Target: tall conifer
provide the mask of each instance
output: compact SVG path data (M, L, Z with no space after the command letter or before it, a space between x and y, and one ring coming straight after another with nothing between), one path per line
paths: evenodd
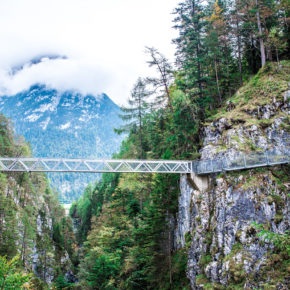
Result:
M119 133L124 132L129 132L135 128L139 137L139 158L143 159L145 158L144 153L143 127L143 119L148 109L148 104L147 100L151 93L146 89L146 85L144 81L140 77L135 84L133 88L131 93L131 97L128 101L129 107L122 106L121 109L123 113L120 117L124 120L128 122L126 125L121 128L115 131Z

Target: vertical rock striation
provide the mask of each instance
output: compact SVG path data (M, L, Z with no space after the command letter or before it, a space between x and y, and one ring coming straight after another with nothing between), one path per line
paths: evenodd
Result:
M174 235L174 249L177 250L181 248L185 247L185 236L191 229L191 221L190 206L193 189L191 185L188 181L186 175L181 175L180 187L180 191L181 193L179 197L179 208L177 218L177 222L176 229Z
M234 287L248 289L273 287L279 289L287 289L289 285L286 262L287 254L283 249L277 249L272 241L266 240L258 234L262 226L268 233L283 235L289 228L289 165L239 171L211 175L211 188L205 191L195 189L185 176L181 176L181 194L179 198L179 209L175 234L175 248L181 248L185 246L185 236L188 231L191 237L191 242L188 252L188 258L187 273L192 289L203 289L209 287L215 287L215 289L230 289ZM248 152L255 150L273 150L277 153L284 153L289 154L289 134L281 125L285 120L279 117L263 128L254 125L248 126L236 125L226 118L222 118L212 123L204 129L204 142L201 152L201 159L235 158L242 152ZM275 114L275 110L282 107L274 104L265 108L260 108L260 113L265 111L266 116ZM263 225L258 227L254 223Z

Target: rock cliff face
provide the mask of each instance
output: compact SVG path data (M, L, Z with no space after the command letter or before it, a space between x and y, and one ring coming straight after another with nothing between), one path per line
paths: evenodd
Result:
M192 196L193 189L191 185L188 181L186 175L182 175L181 177L180 184L180 189L181 193L179 197L179 207L177 219L177 224L176 229L174 235L174 247L176 250L185 247L185 234L189 232L190 232L192 223L191 218L190 207Z
M65 210L60 204L56 195L52 190L45 174L41 173L13 172L0 173L0 255L6 257L10 261L14 256L19 259L19 269L33 274L33 289L47 289L47 284L54 282L57 287L59 280L62 284L73 281L72 273L75 250L75 241L72 222L70 218L65 216ZM15 136L11 124L4 116L0 114L0 156L17 156L30 157L30 149L21 137Z
M287 195L287 188L279 187L279 181L275 175L275 171L282 168L273 168L260 171L254 170L242 172L238 175L229 174L213 178L212 189L202 193L192 189L190 214L192 222L189 227L191 231L191 243L188 254L188 275L193 289L203 288L206 284L215 283L225 286L240 284L240 286L249 285L259 288L269 281L274 282L274 286L279 283L286 286L281 265L273 263L272 257L273 244L264 242L257 235L257 230L252 223L263 224L268 230L277 234L283 234L288 229L289 215L289 199ZM283 262L283 255L277 254L277 260ZM280 281L272 281L277 273Z
M10 174L10 176L0 173L0 249L1 255L13 256L18 254L26 270L31 271L40 279L38 283L42 283L41 280L49 285L61 273L71 273L72 263L67 250L68 240L73 241L73 237L72 228L69 227L70 220L64 216L64 210L58 203L57 199L50 190L44 176L39 174L32 174L30 177L27 173L19 174ZM61 224L66 230L66 238L59 228ZM62 241L65 237L67 241Z
M234 288L255 289L289 289L289 265L287 269L288 253L283 245L283 238L287 239L286 231L289 230L289 165L238 171L211 175L208 190L195 190L186 176L181 176L181 194L179 200L179 210L175 235L175 249L185 247L185 237L190 235L191 241L188 250L188 257L187 274L192 289L230 289ZM280 97L274 98L266 103L247 107L239 105L239 110L233 103L223 117L218 118L207 125L203 131L204 142L200 152L201 160L206 159L234 158L243 152L272 150L277 153L285 153L289 155L289 128L287 124L289 109L289 84L282 83L283 89ZM272 237L269 241L259 235L262 229Z

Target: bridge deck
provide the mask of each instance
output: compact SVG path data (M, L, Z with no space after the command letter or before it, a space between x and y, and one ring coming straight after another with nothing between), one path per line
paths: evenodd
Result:
M230 171L261 167L269 166L273 166L281 164L286 164L290 162L289 150L288 152L282 154L278 154L273 151L267 151L263 152L255 152L246 154L240 153L231 159L224 157L222 159L214 160L204 160L193 162L193 172L201 175L204 174L216 173L226 171Z
M277 154L270 151L245 154L241 153L231 160L225 157L221 159L215 160L187 161L165 160L121 160L75 159L43 158L6 158L0 157L0 172L77 172L100 173L106 172L139 173L195 173L200 175L228 171L276 165L289 163L290 159L289 154Z
M188 173L192 172L192 161L155 160L114 160L116 159L108 160L76 159L30 158L0 158L0 171L16 171L21 172L25 171L30 172L85 172L96 173L113 172L134 173L132 172L141 173L146 173L150 172L155 173Z

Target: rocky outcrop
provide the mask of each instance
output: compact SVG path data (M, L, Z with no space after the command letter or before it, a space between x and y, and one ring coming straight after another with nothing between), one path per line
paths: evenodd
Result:
M192 289L230 289L234 287L249 289L261 289L269 287L280 289L288 289L287 275L288 270L282 260L287 259L287 253L272 241L258 235L262 228L273 236L283 235L289 228L289 210L290 202L288 194L289 190L289 169L288 165L216 174L210 176L211 184L205 192L191 184L186 176L181 176L181 194L179 200L179 209L175 234L175 248L186 247L185 236L190 235L191 241L188 251L188 260L187 273ZM284 125L286 116L272 118L281 111L289 110L288 99L281 103L273 102L273 104L259 107L257 112L252 114L253 119L258 118L268 120L272 117L271 122L252 124L245 122L237 124L230 119L220 118L204 128L204 143L200 152L201 160L206 159L236 158L242 152L246 152L271 150L278 154L289 154L290 136Z
M191 199L192 241L189 249L188 274L193 289L198 289L207 283L216 283L226 286L249 282L259 289L268 279L266 274L262 277L270 261L269 251L273 248L273 244L262 242L263 239L257 236L258 229L252 223L265 224L270 231L277 234L283 234L289 227L289 200L285 189L279 189L271 171L257 173L252 170L237 176L225 175L215 179L216 184L212 190L205 193L201 196L198 191L194 191Z
M45 179L39 174L33 174L29 175L25 173L21 174L15 173L8 175L0 173L0 224L6 225L8 222L16 225L12 230L8 226L0 227L0 249L4 254L6 249L10 250L9 255L14 255L19 254L26 270L33 273L44 282L50 285L61 271L65 275L73 276L72 270L73 266L66 248L66 242L60 246L57 235L62 237L63 233L57 232L56 229L66 219L63 208L59 204L53 193L48 187ZM9 244L1 239L9 234L13 229L13 239L9 239ZM70 229L66 227L66 232L70 235ZM10 205L7 208L1 207L4 204ZM60 269L56 272L57 267Z
M177 250L181 248L185 247L185 237L186 233L190 232L191 230L192 223L191 222L190 205L192 196L193 189L191 184L189 183L186 175L182 175L181 178L180 185L180 189L181 193L179 197L179 209L177 219L177 224L176 229L174 235L174 249Z

